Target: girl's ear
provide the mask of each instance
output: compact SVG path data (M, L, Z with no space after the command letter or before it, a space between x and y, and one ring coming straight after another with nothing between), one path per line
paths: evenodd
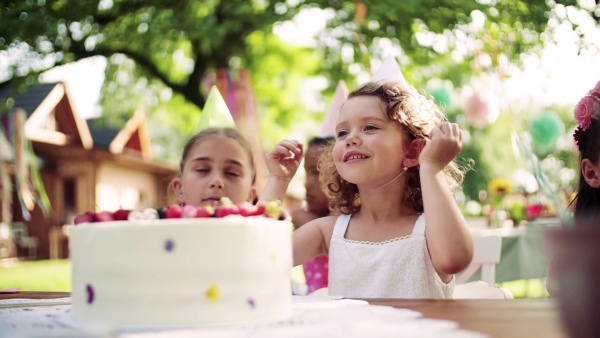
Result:
M181 178L180 177L176 177L172 182L172 187L175 195L180 203L184 203L183 191L182 186Z
M402 165L406 167L413 167L419 164L418 160L421 152L425 144L423 140L417 139L413 139L405 148L405 155L403 160Z
M581 169L582 175L588 185L595 189L600 188L600 168L592 163L589 159L584 159L581 163Z
M254 187L252 187L250 192L249 195L248 201L253 202L257 195L256 190L256 188Z

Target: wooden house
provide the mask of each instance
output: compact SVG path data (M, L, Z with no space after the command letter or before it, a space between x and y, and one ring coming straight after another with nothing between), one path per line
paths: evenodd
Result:
M51 204L51 211L46 218L38 205L32 211L30 220L24 219L16 194L13 192L12 221L26 224L28 236L38 238L37 259L50 258L51 236L56 242L63 225L71 223L75 215L91 211L113 211L120 208L131 209L141 209L166 205L170 181L177 173L176 166L161 163L153 160L150 137L144 112L137 110L121 130L96 125L93 120L84 120L76 113L67 85L59 82L31 87L25 92L14 96L14 107L24 109L28 115L23 127L26 138L32 143L34 153L41 163L40 174ZM10 96L10 86L0 86L0 97ZM61 244L62 257L68 256L64 240ZM56 243L52 243L53 257L57 256Z

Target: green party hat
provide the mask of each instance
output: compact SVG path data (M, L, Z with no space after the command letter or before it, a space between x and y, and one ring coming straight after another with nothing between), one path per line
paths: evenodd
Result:
M199 125L198 131L210 128L236 128L235 122L224 100L216 86L212 86L203 109L202 110L202 114Z

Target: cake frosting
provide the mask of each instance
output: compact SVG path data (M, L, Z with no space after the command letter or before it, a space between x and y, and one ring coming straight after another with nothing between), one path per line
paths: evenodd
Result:
M289 221L281 221L262 216L246 217L235 215L222 218L189 218L85 223L74 226L70 232L72 275L72 316L79 321L114 327L174 327L279 320L291 316L291 279L292 257L291 240L293 227Z

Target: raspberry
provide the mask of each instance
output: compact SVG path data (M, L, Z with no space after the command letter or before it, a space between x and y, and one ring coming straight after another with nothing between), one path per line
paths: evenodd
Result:
M217 206L215 214L216 214L216 217L222 218L231 215L235 215L239 214L239 208L235 205L219 205L221 206Z
M195 217L199 218L212 217L215 215L215 210L213 207L209 206L201 206L196 208L196 213Z
M183 207L179 205L174 204L169 207L165 214L165 218L181 218L183 213Z
M116 222L117 221L127 220L130 210L120 209L113 213L113 218Z
M103 211L96 214L95 213L94 221L97 222L105 222L112 221L114 220L113 215L111 212L105 211Z

